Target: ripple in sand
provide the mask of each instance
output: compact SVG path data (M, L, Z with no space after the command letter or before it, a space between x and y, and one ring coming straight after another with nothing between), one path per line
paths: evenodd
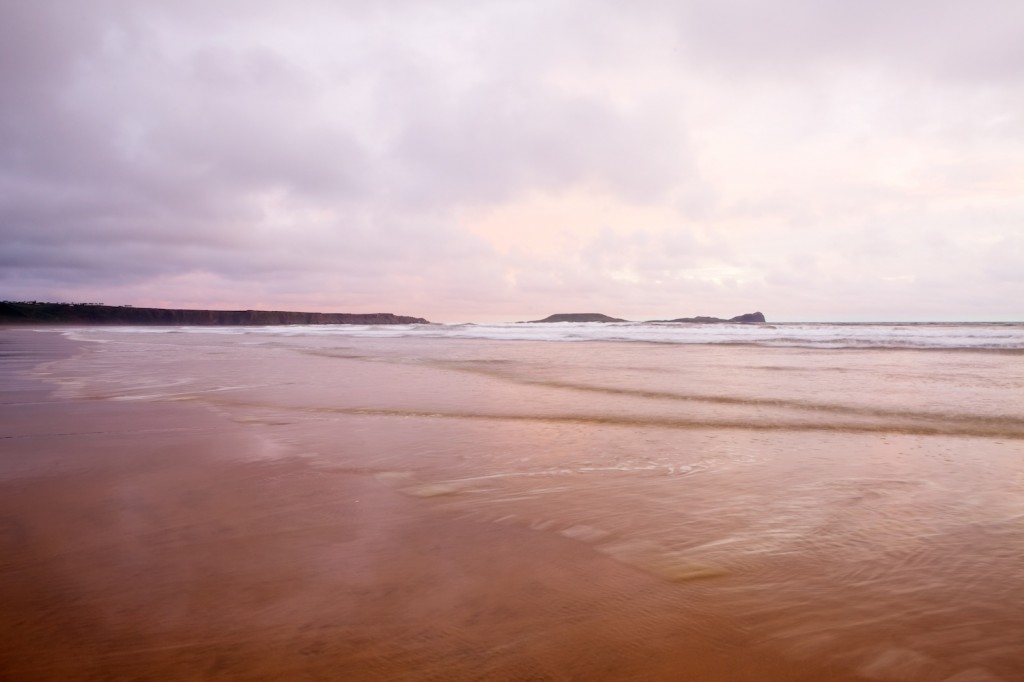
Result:
M585 542L595 542L603 539L609 535L609 532L595 527L583 524L578 524L559 531L561 535L568 538Z
M374 478L379 482L390 487L397 485L401 485L410 482L413 478L412 472L406 471L384 471L374 474Z
M422 498L426 498L453 495L461 492L464 486L447 483L433 483L407 487L399 489L402 493L410 496Z
M421 498L429 498L456 494L466 487L464 484L448 482L426 483L416 483L414 473L406 471L385 471L373 475L377 481L406 495Z
M683 582L727 576L729 571L721 567L694 562L678 552L669 551L657 543L644 540L635 540L601 546L598 550L621 562L671 582Z
M986 670L981 668L971 668L944 679L942 682L1002 682L1001 678L997 677Z
M869 679L878 680L902 680L919 679L925 676L936 664L934 660L913 650L897 648L893 648L882 652L860 668L860 673Z

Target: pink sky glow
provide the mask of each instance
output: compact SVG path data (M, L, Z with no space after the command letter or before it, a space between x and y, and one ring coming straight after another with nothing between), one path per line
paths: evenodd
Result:
M398 313L444 322L536 319L557 312L600 312L632 320L763 311L771 320L1024 320L1024 4L1016 0L865 2L838 0L688 0L496 2L329 2L325 0L7 1L0 9L0 298L179 307Z

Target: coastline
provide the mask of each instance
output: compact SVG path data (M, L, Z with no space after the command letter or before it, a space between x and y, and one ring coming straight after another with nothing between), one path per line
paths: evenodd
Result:
M210 676L252 679L424 679L563 679L840 680L859 679L834 668L785 659L735 626L734 615L691 602L685 586L668 583L594 551L587 544L528 528L463 519L395 491L360 473L327 469L197 405L185 403L65 399L38 379L23 376L26 366L70 356L77 346L59 334L0 329L5 392L0 431L5 453L0 464L0 598L6 606L0 615L0 676L22 679L192 678ZM20 347L31 355L9 355Z
M121 306L87 303L56 303L0 301L0 326L78 325L143 326L241 326L245 325L262 326L344 324L367 325L383 325L430 324L425 318L382 313L327 313L290 311L182 309Z

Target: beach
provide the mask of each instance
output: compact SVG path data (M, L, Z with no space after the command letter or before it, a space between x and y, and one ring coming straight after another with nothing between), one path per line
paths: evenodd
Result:
M0 415L0 597L3 601L0 676L6 679L522 679L1010 681L1024 676L1024 563L1024 407L1019 353L990 348L844 348L638 341L465 338L472 330L408 332L289 327L224 330L151 329L0 330L3 409Z

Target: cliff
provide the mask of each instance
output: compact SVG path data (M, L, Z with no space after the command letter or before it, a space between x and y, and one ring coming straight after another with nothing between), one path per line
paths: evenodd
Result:
M168 325L173 326L294 325L345 324L375 325L428 323L426 319L385 313L360 314L246 310L238 311L142 308L93 304L80 304L25 302L0 302L0 324L76 324L99 325Z
M610 317L602 314L594 313L571 313L569 314L553 314L544 319L531 321L537 323L568 322L625 322L626 320Z

